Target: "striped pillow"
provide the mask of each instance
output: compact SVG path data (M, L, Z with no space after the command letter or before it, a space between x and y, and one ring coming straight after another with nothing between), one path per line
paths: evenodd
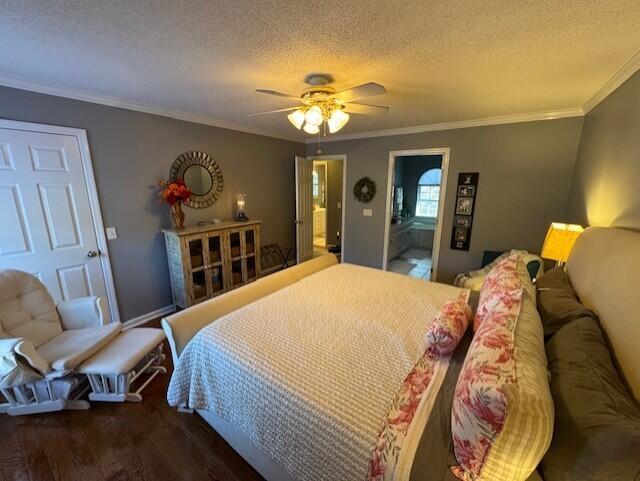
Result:
M458 478L466 481L475 480L515 481L526 480L536 467L550 444L553 427L553 402L549 388L541 322L536 310L529 279L523 262L518 259L517 270L513 274L520 281L505 284L509 289L495 291L494 296L486 300L486 313L469 349L457 383L452 409L452 434L455 453L459 466L452 467L452 471Z

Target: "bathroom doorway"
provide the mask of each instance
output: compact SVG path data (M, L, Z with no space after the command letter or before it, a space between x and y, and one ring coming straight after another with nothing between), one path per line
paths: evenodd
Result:
M330 252L340 255L342 242L342 207L344 166L342 158L319 158L313 160L312 183L313 225L313 245L314 257Z
M389 165L388 199L383 260L383 269L426 280L435 280L440 241L449 149L425 149L423 150L397 151L390 152Z

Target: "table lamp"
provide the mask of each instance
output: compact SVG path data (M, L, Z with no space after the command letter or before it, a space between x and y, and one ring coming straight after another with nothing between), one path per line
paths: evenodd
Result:
M555 265L562 266L567 260L575 242L578 237L584 230L582 226L574 224L557 223L555 222L550 225L542 248L541 257L557 261Z
M236 221L245 221L249 220L245 213L245 200L246 194L240 193L235 195L236 197Z

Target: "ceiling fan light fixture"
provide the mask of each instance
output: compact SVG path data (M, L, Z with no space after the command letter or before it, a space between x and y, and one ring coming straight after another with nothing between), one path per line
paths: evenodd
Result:
M305 117L307 125L310 124L316 127L316 128L322 124L323 120L322 110L319 106L315 105L310 108L306 111Z
M301 129L305 120L305 114L303 110L298 109L288 115L287 117L291 124L299 130Z
M329 133L334 133L338 131L346 125L349 120L350 116L341 109L337 107L331 114L331 115L327 122L329 129Z
M319 126L306 122L303 129L306 133L311 134L318 134L319 132Z

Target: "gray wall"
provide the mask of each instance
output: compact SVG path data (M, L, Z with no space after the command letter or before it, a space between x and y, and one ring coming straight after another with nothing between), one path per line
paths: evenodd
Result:
M422 174L429 169L440 168L442 163L442 156L437 155L433 156L404 156L396 157L396 164L402 165L401 169L403 174L402 178L403 196L403 207L408 209L410 216L415 216L416 205L417 201L417 192L418 182Z
M451 281L456 274L479 266L483 250L490 249L524 248L538 253L550 222L565 217L569 191L582 125L582 117L502 125L323 143L321 147L325 154L347 154L347 196L343 205L346 210L346 223L343 252L346 261L380 268L382 261L385 207L389 150L451 147L450 169L446 196L438 278L443 281ZM479 188L470 251L454 251L449 248L453 217L457 176L460 171L480 171ZM377 184L379 194L368 204L358 203L351 192L356 180L369 175ZM364 207L373 209L373 217L364 217L361 212ZM307 150L310 156L317 147L308 145Z
M576 164L568 209L568 221L587 225L627 227L640 229L640 73L639 71L602 102L586 116Z
M0 86L0 118L81 128L87 131L105 226L117 226L118 240L108 241L116 290L122 319L126 320L171 304L172 300L163 239L159 229L171 227L168 207L157 203L157 182L160 177L167 177L173 160L186 150L201 150L209 153L220 165L225 181L223 196L212 207L202 210L185 208L187 224L214 218L230 219L233 214L233 193L243 192L247 194L247 216L264 220L262 243L277 242L285 246L295 245L293 223L295 211L294 155L304 155L304 144L176 120L158 116L8 88Z

